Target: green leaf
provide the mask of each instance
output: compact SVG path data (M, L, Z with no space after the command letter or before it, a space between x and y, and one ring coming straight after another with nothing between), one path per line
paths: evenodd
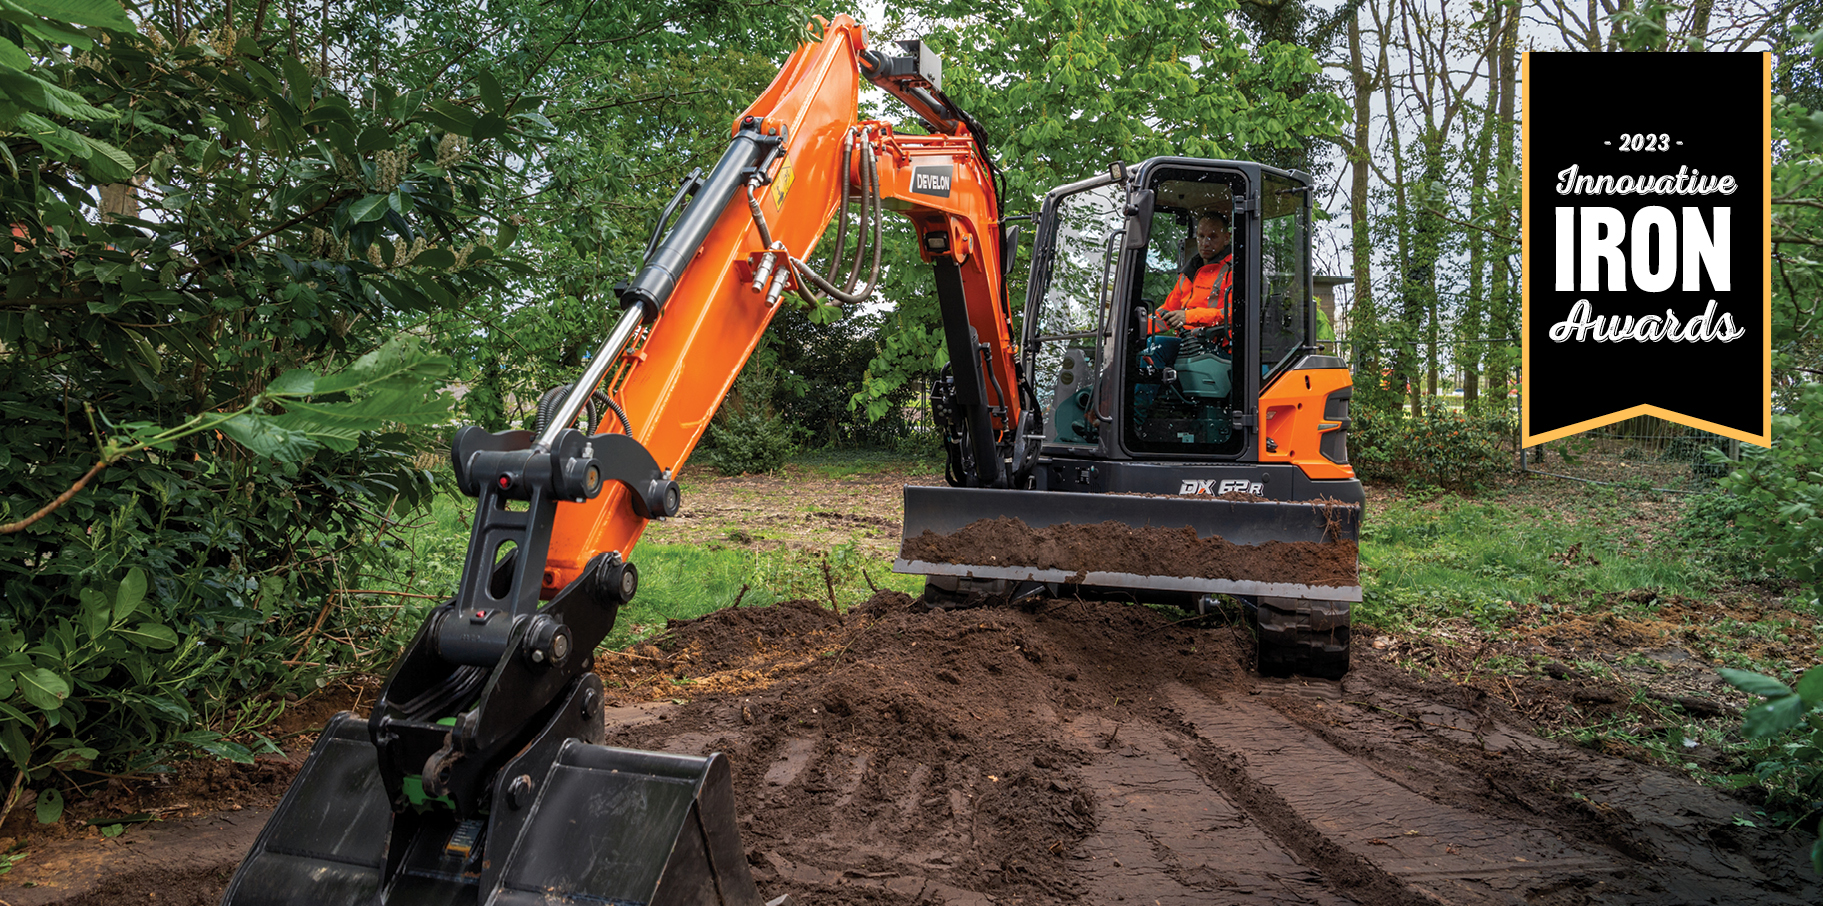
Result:
M0 68L0 96L32 112L84 121L99 121L113 119L115 115L110 111L92 106L82 96L21 71ZM15 128L44 144L47 140L62 137L64 145L72 148L83 147L82 137L57 124L39 117L21 116Z
M175 741L193 746L211 755L238 763L251 764L254 760L252 752L246 747L223 738L220 733L208 730L193 730L177 736Z
M1807 703L1814 707L1823 704L1823 664L1811 668L1801 677L1795 688L1796 693Z
M16 721L0 725L0 746L17 769L23 769L29 764L31 753L30 747L19 727L31 725L29 720L15 719Z
M28 69L34 64L29 55L18 45L9 40L0 39L0 65L20 70Z
M474 125L471 137L477 141L500 138L510 133L510 125L505 118L493 113L487 113L478 118Z
M326 394L344 392L395 380L415 377L421 379L440 379L449 373L452 362L445 356L425 354L416 338L404 337L389 341L380 348L359 358L342 372L319 378L316 385L316 394Z
M455 255L448 249L440 246L427 249L415 257L412 263L417 266L429 268L446 269L453 267L456 262Z
M119 837L125 831L125 825L119 823L102 826L100 831L103 836L107 838Z
M99 181L106 183L125 183L132 179L137 166L133 159L124 152L110 144L82 134L81 139L89 148L90 152L83 167Z
M167 626L146 622L142 622L131 628L120 628L117 632L140 646L158 649L175 648L178 643L177 634Z
M133 33L137 30L120 3L107 0L12 0L20 7L36 15L52 20L108 29L122 33Z
M116 593L112 614L112 619L117 622L124 620L134 612L146 596L147 588L147 580L143 570L136 566L130 569Z
M1808 707L1800 697L1794 694L1788 694L1746 711L1743 716L1743 732L1751 738L1766 738L1775 736L1797 725Z
M70 692L70 688L65 680L57 674L46 668L35 668L19 674L19 690L28 703L42 710L49 711L58 708Z
M83 588L79 594L82 604L82 616L84 626L90 639L100 639L106 632L109 625L112 607L106 596L95 588Z
M1724 680L1743 691L1769 698L1775 698L1793 695L1793 690L1775 679L1756 673L1730 668L1719 668L1718 672Z
M284 56L281 62L286 82L292 98L298 109L301 123L301 111L311 105L315 80L304 61L294 56Z
M268 385L266 392L270 394L290 396L308 396L315 392L317 374L305 369L291 369L282 374Z
M78 746L73 746L59 751L46 762L46 766L67 770L74 770L84 768L93 762L99 755L98 751L93 748Z
M475 114L467 108L448 100L439 100L431 103L420 115L426 121L446 131L465 136L471 136L476 122Z
M486 70L480 70L475 77L476 83L480 93L482 102L489 111L496 114L502 114L506 113L507 102L499 85L492 73Z
M383 217L388 209L388 197L382 193L378 195L367 195L351 203L348 211L351 225L377 220Z
M259 455L278 460L294 462L303 460L320 445L306 434L290 429L273 417L261 414L243 413L218 425L219 429L232 439Z
M357 139L357 150L363 154L370 154L376 151L392 149L397 141L388 129L380 126L369 126L361 131Z
M53 788L47 788L39 792L37 799L35 811L38 822L42 824L52 824L59 820L64 810L64 800L61 792Z

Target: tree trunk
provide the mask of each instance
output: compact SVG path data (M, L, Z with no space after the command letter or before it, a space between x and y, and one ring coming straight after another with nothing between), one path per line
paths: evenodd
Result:
M1506 236L1518 235L1519 190L1507 181L1518 172L1514 156L1514 138L1518 127L1515 118L1515 100L1519 61L1517 54L1519 15L1515 8L1508 11L1495 58L1497 66L1498 116L1495 129L1497 194L1501 215L1495 221L1499 234ZM1500 252L1493 255L1489 309L1490 333L1499 338L1516 337L1523 326L1513 301L1512 247L1505 240L1497 240ZM1516 375L1519 363L1518 342L1488 349L1489 372L1500 376L1499 394L1504 409L1509 379Z
M1713 0L1696 0L1692 8L1692 21L1690 33L1690 49L1694 51L1702 51L1707 49L1707 38L1711 13L1713 5Z
M1378 316L1373 299L1372 244L1369 215L1371 167L1370 122L1374 80L1366 72L1360 37L1360 15L1358 10L1349 20L1348 33L1350 75L1354 90L1354 128L1350 153L1352 173L1350 204L1353 303L1347 323L1346 339L1353 344L1358 374L1364 374L1374 381L1379 381Z

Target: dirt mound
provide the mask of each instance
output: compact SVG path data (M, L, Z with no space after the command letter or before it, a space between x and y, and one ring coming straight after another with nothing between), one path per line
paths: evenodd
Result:
M802 650L805 646L814 644L818 634L840 628L843 617L823 603L805 599L778 602L766 608L729 608L698 619L668 621L665 632L655 645L660 650L709 668L720 668L749 661L758 653Z
M1061 523L1034 529L1015 516L979 520L945 536L928 531L905 540L900 554L909 561L984 566L1019 566L1060 570L1081 576L1092 571L1299 583L1326 586L1357 585L1357 545L1353 540L1319 543L1270 541L1257 545L1236 545L1216 536L1200 539L1193 528L1138 527L1112 520L1093 525Z
M1823 886L1803 868L1809 841L1736 824L1747 805L1656 768L1537 738L1523 715L1484 690L1412 677L1365 643L1353 654L1357 667L1343 683L1261 680L1247 669L1252 642L1244 625L1100 601L1046 600L1005 607L926 612L900 592L881 592L840 616L812 602L727 610L673 626L643 653L599 655L598 667L618 705L610 710L610 745L731 757L743 845L763 896L796 904L1333 904L1793 904L1823 901ZM195 892L162 873L160 901L220 890L220 869L195 869ZM0 882L0 899L18 904L65 902L17 887L24 866ZM141 855L153 866L162 851L148 829ZM1596 688L1568 675L1566 689Z
M735 692L702 691L663 717L613 729L609 744L690 752L725 751L733 758L744 842L763 893L809 903L1348 903L1660 903L1685 897L1734 903L1797 903L1823 892L1801 869L1804 843L1733 825L1744 804L1662 771L1532 737L1523 718L1477 690L1416 680L1364 650L1359 667L1343 684L1263 681L1247 671L1250 638L1241 626L1183 623L1147 608L1071 600L972 610L923 612L904 595L885 591L852 610L837 630L819 629L806 662L748 663L767 678ZM713 615L673 631L679 649L709 645L733 619L755 632L763 612Z

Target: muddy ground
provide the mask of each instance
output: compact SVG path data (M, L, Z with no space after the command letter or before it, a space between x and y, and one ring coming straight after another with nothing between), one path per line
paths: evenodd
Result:
M1631 694L1581 668L1448 681L1408 670L1428 642L1357 633L1354 671L1342 682L1260 680L1250 669L1251 639L1238 623L1099 601L1043 600L1012 607L926 612L898 592L883 591L838 613L813 601L728 610L672 626L648 646L599 654L612 745L732 757L743 844L763 895L797 904L1771 904L1823 902L1823 887L1804 865L1810 839L1743 825L1752 805L1655 765L1538 735L1569 708L1609 707L1625 718ZM29 855L0 880L0 901L10 906L135 902L212 903L289 777L297 758L191 768L165 785L125 781L82 803L47 837L17 811L0 834L28 834ZM1674 650L1647 627L1591 625L1523 640L1540 652L1616 645L1623 633ZM288 720L316 727L329 709L371 701L372 686L357 684L305 702ZM1662 696L1734 719L1710 681L1695 680ZM160 817L104 838L99 828L140 813ZM309 732L286 739L302 754Z

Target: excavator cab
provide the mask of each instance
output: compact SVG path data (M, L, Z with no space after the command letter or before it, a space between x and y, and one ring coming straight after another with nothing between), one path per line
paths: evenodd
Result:
M1257 441L1259 393L1311 352L1308 176L1251 163L1158 158L1056 189L1042 210L1023 338L1026 366L1035 387L1049 387L1044 454L1109 459L1180 457L1245 460ZM1198 221L1210 213L1227 220L1233 266L1228 323L1171 329L1161 324L1159 308L1181 279L1190 280ZM1212 300L1196 298L1189 307L1207 307Z

